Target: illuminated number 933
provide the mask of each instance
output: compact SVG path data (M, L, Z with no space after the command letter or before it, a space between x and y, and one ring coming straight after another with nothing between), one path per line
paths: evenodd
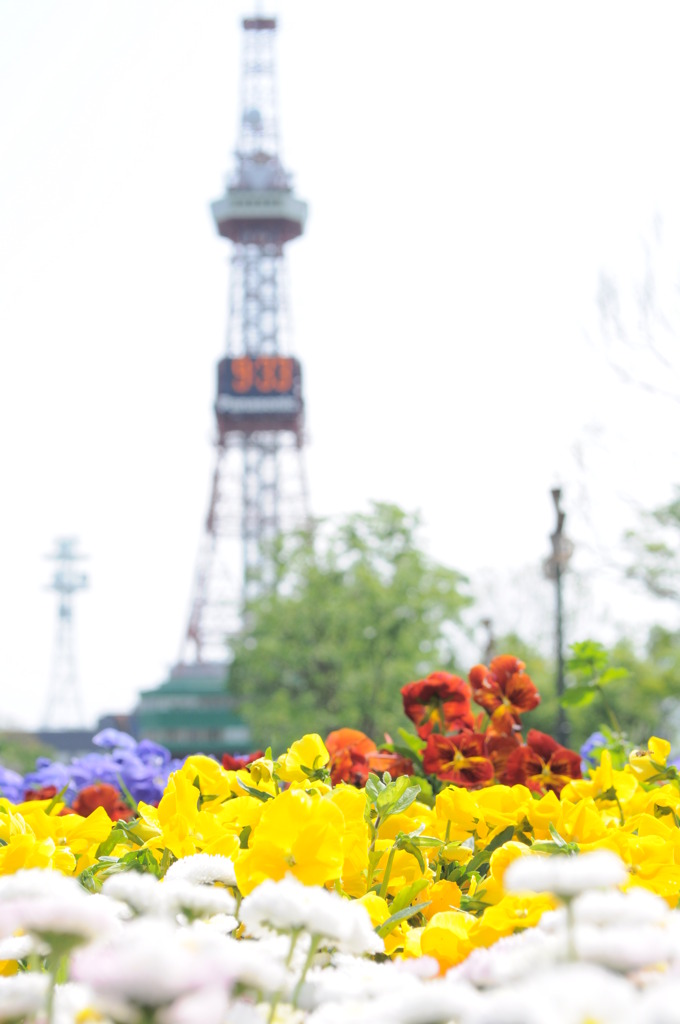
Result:
M243 394L254 389L257 393L282 393L289 392L293 385L293 362L290 358L274 357L259 357L255 359L248 357L242 357L231 360L231 366L232 388L235 393Z

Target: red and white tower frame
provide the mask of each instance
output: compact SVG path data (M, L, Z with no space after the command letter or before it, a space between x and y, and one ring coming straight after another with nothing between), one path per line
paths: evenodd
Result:
M276 18L256 16L244 18L240 118L235 170L223 197L211 205L218 233L232 243L229 313L226 353L217 366L215 466L207 516L197 561L189 619L180 659L181 664L225 662L228 638L240 629L244 602L266 576L266 545L280 532L302 525L309 517L303 458L304 413L300 362L291 355L284 246L303 233L308 206L294 195L290 176L280 162L274 48Z

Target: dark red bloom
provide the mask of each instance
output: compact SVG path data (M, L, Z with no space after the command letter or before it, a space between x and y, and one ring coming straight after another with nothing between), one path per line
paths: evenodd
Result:
M388 771L393 779L403 775L414 775L414 769L412 761L399 753L379 750L366 755L366 758L369 770L381 776L384 772Z
M558 795L566 783L573 779L581 778L581 760L579 754L560 745L551 736L532 729L527 735L527 744L516 749L509 757L506 764L503 781L507 785L521 784L525 785L534 792L543 793L550 790Z
M506 773L507 763L512 753L521 746L521 741L518 733L503 734L487 730L485 737L485 753L492 762L496 779L506 785Z
M524 663L510 655L502 655L492 660L488 668L484 665L475 665L469 673L473 700L486 710L491 719L491 726L496 732L510 733L519 726L519 715L534 709L540 702L540 697L531 679L524 671Z
M474 721L470 707L470 687L463 679L445 672L434 672L425 679L408 683L401 690L405 714L414 722L418 736L425 739L432 733L444 734L455 729L472 729Z
M343 728L332 732L325 739L325 745L330 755L329 769L333 786L343 781L358 786L364 786L370 769L367 757L376 753L375 743L365 734L359 730L348 728Z
M57 788L53 785L49 785L36 790L29 789L24 792L23 800L26 801L51 800L57 795Z
M423 759L424 770L429 773L436 774L438 778L466 788L478 788L493 781L494 769L492 762L485 754L485 735L466 730L452 736L443 736L433 733L428 737Z
M227 770L237 770L245 768L254 761L264 756L264 751L257 751L239 757L235 757L227 753L222 754L222 766Z
M77 794L72 806L74 812L85 817L92 813L97 807L103 807L112 820L130 820L134 815L134 811L122 800L119 792L112 785L105 783L97 783L85 787Z

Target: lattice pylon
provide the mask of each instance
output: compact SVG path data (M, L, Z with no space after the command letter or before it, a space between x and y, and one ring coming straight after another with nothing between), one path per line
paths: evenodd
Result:
M83 558L76 550L77 541L73 538L62 538L56 541L56 552L46 557L57 562L50 588L58 594L57 619L48 693L42 722L44 729L77 728L84 726L84 714L76 663L74 612L74 595L88 585L88 577L78 569L77 565Z

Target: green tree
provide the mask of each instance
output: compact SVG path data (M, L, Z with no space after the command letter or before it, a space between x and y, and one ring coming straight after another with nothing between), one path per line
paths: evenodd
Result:
M276 752L306 732L326 733L342 726L361 729L377 741L404 722L399 687L436 669L455 670L455 631L461 624L461 612L473 601L465 592L466 577L431 560L417 544L418 517L389 504L374 503L370 514L352 514L338 523L321 523L311 531L280 537L273 553L271 583L246 608L246 629L234 645L228 683L259 747L270 743Z
M638 530L631 530L626 535L626 540L634 562L627 568L627 575L641 583L655 597L677 599L680 595L680 488L676 484L673 497L670 502L655 509L642 513L642 527Z

